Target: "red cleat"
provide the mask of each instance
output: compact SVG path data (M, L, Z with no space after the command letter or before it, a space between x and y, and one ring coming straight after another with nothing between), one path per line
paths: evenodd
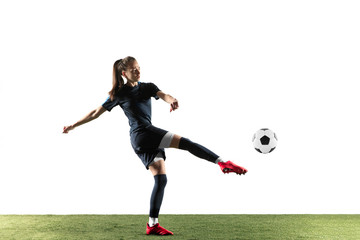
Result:
M247 173L247 169L246 169L242 167L237 165L230 161L226 161L228 162L220 162L218 163L221 169L224 174L226 173L235 172L237 174L243 174Z
M153 226L154 227L149 227L148 223L147 225L146 234L151 235L149 234L158 235L172 235L174 234L170 231L160 226L159 223L158 223Z

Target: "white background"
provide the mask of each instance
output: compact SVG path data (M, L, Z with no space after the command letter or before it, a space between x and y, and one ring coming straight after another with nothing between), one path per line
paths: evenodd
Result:
M360 213L359 180L360 156L359 151L360 129L359 105L360 23L360 4L355 1L99 1L2 1L0 5L1 42L0 47L0 102L1 106L0 159L0 214L147 214L154 178L144 167L130 146L127 120L120 108L115 108L95 121L82 126L67 135L61 133L63 126L72 124L104 102L111 87L112 66L115 60L131 55L137 58L142 70L142 81L155 83L161 90L179 99L180 107L175 113L169 113L169 106L161 100L153 102L153 124L193 140L209 148L226 159L230 159L250 170L246 176L223 175L217 166L179 150L167 150L167 168L168 182L161 213L181 214L192 213ZM254 150L251 141L254 131L266 127L277 133L279 140L277 149L270 154L262 155Z

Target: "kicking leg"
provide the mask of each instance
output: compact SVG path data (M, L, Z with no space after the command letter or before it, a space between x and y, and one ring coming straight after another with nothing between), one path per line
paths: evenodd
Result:
M198 157L209 161L219 165L221 169L224 173L227 173L234 172L241 175L241 174L245 174L247 171L246 169L237 165L230 161L225 162L217 155L208 149L201 145L193 142L190 140L186 138L184 138L178 135L173 135L170 145L170 147L189 151L189 152Z
M172 139L171 144L170 142L170 147L188 151L194 155L198 157L209 161L215 163L222 161L222 159L217 155L208 149L203 146L199 144L195 143L188 139L175 134Z

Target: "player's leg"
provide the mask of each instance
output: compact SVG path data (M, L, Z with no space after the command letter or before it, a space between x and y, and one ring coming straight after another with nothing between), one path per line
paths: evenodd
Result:
M165 187L167 183L167 179L165 165L165 160L157 158L149 167L149 171L150 170L154 177L155 182L150 201L150 205L149 222L147 225L147 231L146 229L147 234L164 235L172 235L173 233L161 227L158 222L158 217L164 194Z
M182 137L178 135L174 134L174 136L170 144L170 147L188 151L194 155L200 158L207 160L216 164L222 160L221 158L210 150L203 146L197 143L193 142L189 139Z
M244 174L248 171L246 169L237 165L230 161L225 162L217 155L205 147L197 143L195 143L188 139L175 134L173 134L169 146L171 148L175 148L189 151L189 152L198 157L209 161L219 165L221 169L224 173L227 173L234 172L238 174Z
M153 176L164 174L166 174L166 172L165 161L163 159L159 158L157 158L149 165L149 169Z
M151 227L158 223L158 217L163 198L164 194L164 192L167 182L167 178L166 173L165 164L164 160L160 160L156 162L155 162L149 166L149 170L150 170L154 177L154 185L150 201L149 225Z

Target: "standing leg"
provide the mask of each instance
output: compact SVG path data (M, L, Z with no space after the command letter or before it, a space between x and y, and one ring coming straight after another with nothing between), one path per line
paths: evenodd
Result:
M160 160L148 166L154 177L155 182L150 201L150 205L149 222L147 226L147 234L166 235L173 235L173 233L161 227L158 222L158 217L164 194L164 190L167 183L167 179L165 165L165 160Z
M167 183L167 179L165 165L164 159L159 161L154 163L149 166L149 168L152 173L154 177L155 182L150 201L150 213L149 226L151 227L158 223L158 217L163 198L164 194L164 191Z

